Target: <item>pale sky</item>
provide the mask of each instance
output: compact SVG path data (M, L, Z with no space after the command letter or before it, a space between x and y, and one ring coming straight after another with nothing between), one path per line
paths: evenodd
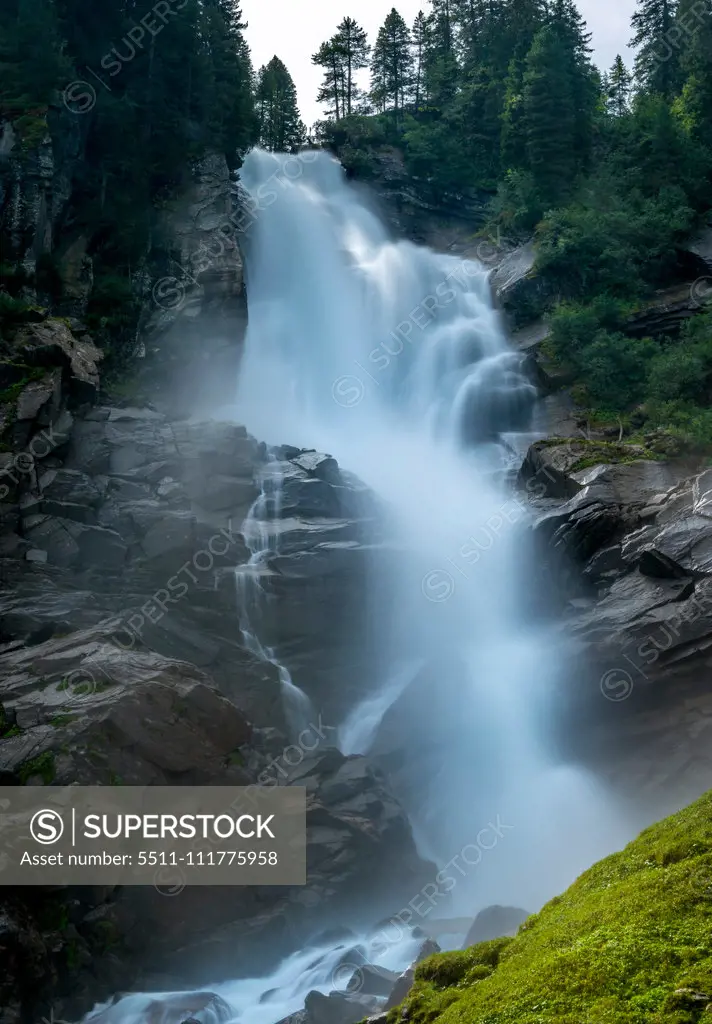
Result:
M420 9L427 9L427 3L422 0L384 0L308 0L305 4L294 0L242 0L243 17L248 23L247 36L256 70L276 55L285 63L297 85L301 115L308 127L323 116L323 110L315 101L323 70L311 65L311 57L321 43L332 35L341 19L347 15L353 16L366 30L372 44L375 40L378 29L394 5L410 26ZM631 35L630 20L636 0L579 0L578 6L593 33L594 59L598 66L607 69L619 51L629 65L632 57L626 45Z

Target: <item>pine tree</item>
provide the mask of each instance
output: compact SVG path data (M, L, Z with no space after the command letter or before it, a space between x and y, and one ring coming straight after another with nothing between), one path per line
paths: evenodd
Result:
M537 34L527 57L523 83L522 106L522 120L526 141L528 167L545 203L557 203L571 187L576 170L577 156L575 147L576 127L576 112L570 66L570 54L560 33L550 24L541 29Z
M503 15L500 26L504 48L504 70L506 74L502 118L502 161L505 168L522 167L526 162L526 134L522 121L523 81L526 65L526 59L531 49L536 34L544 23L546 12L544 0L508 0L503 7Z
M274 56L267 66L261 68L259 72L256 96L260 144L267 149L280 152L296 150L306 142L306 128L300 118L297 102L297 92L293 80L286 67L278 57Z
M400 118L406 104L413 81L413 59L411 51L411 36L405 21L395 8L392 8L380 30L373 51L371 67L372 85L371 96L376 107L382 111L390 109L394 111L396 125L400 124Z
M629 103L632 86L631 75L621 57L618 54L607 76L604 92L608 111L617 117L621 117L630 111Z
M712 0L680 0L677 16L676 27L680 30L682 40L680 65L685 79L679 106L685 124L692 137L709 146L712 139Z
M425 88L431 104L442 109L452 102L456 93L460 70L457 59L455 44L454 0L431 0L432 10L427 19L427 44L425 54Z
M54 90L69 81L70 66L63 53L57 12L51 0L18 0L16 12L0 12L0 112L11 118L33 111L32 117L39 118L41 108L46 108L54 99Z
M576 125L574 143L581 168L586 165L590 154L592 134L592 123L600 92L600 79L591 62L591 35L583 18L576 7L575 0L553 0L549 13L550 22L560 37L566 56L570 73Z
M428 44L428 23L424 13L421 9L414 20L411 36L413 52L413 106L417 113L424 98L426 53Z
M206 97L209 114L208 125L211 137L225 152L231 165L235 167L236 155L245 151L252 144L255 134L254 91L254 78L250 55L243 33L245 27L238 0L202 0L201 7L204 24L204 41L210 66L211 86Z
M481 39L483 24L487 16L487 0L452 0L454 21L457 29L457 46L462 67L468 69L479 63L482 57Z
M680 83L679 53L677 40L670 33L674 27L677 9L677 0L637 0L637 9L632 17L633 37L630 45L639 49L634 66L635 76L640 87L652 93L657 93L670 101Z
M365 31L357 23L353 18L345 17L339 25L336 34L333 38L332 43L341 53L345 77L342 101L343 116L348 116L354 111L359 95L355 75L358 70L368 67L370 50Z
M343 59L343 52L334 38L322 44L317 52L312 57L312 63L325 69L321 86L317 95L317 101L327 105L327 117L339 121L345 114L344 100L346 83L346 75Z

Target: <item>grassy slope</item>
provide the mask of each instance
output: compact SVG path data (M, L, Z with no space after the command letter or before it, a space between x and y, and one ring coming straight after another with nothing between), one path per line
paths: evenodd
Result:
M415 987L404 1005L408 1020L420 1023L437 1021L441 1024L689 1024L712 1024L712 791L685 810L647 829L623 851L598 863L523 925L517 937L482 944L463 952L437 954L418 968ZM400 1020L401 1008L391 1012L393 1021Z

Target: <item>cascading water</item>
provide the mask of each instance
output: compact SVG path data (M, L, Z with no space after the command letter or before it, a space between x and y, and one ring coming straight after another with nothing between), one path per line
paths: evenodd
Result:
M535 910L589 864L630 837L597 782L572 766L556 765L547 741L547 722L555 713L556 682L564 662L560 639L529 619L522 598L531 562L522 521L526 512L504 485L515 433L527 430L535 392L522 374L520 356L508 350L483 267L390 238L379 220L346 182L341 166L322 152L289 157L253 150L240 173L255 210L246 263L250 319L234 417L267 443L301 445L329 453L368 484L389 509L393 551L382 563L390 583L370 595L376 609L382 592L390 596L381 610L384 675L345 719L339 734L343 751L384 757L397 748L400 766L393 776L422 852L449 869L451 913L471 917L484 905L500 902ZM226 1001L239 1024L272 1024L301 1007L308 990L331 991L341 952L330 946L294 953L269 977L210 986ZM278 546L279 480L269 463L245 529L252 558L237 571L240 626L254 652L279 664L259 640L259 613L265 596L259 582ZM166 1000L168 996L133 996L100 1013L101 1024L139 1024L151 999ZM399 970L409 962L415 951L402 936L380 958L367 947L367 960ZM297 722L307 700L280 664L287 710ZM395 910L374 907L374 919Z
M522 357L508 349L483 266L389 238L384 226L347 182L341 165L323 152L288 157L253 150L240 174L255 208L246 262L250 317L235 417L267 443L290 442L332 453L344 467L358 474L390 508L399 557L388 560L390 604L382 609L387 672L361 706L353 709L341 729L342 749L349 753L382 752L394 741L406 749L396 781L423 853L444 864L473 842L483 827L501 822L496 854L478 855L478 866L457 890L462 905L501 901L535 907L616 842L610 810L594 781L576 769L555 764L547 748L547 728L562 658L546 628L528 621L523 609L524 567L528 562L522 508L502 486L512 449L506 437L527 430L537 396L521 371Z
M280 680L286 720L293 735L297 735L312 720L313 710L308 696L295 685L286 666L278 660L274 651L263 646L258 637L259 620L263 604L268 598L261 585L261 574L269 571L270 558L279 554L279 518L282 487L282 479L276 462L270 462L263 472L260 484L260 494L253 504L243 525L245 541L251 556L247 563L236 569L236 582L239 623L245 646L260 659L271 663L277 668Z

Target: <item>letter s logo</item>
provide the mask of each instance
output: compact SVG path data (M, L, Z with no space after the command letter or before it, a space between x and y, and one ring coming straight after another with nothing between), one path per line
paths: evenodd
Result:
M45 809L37 812L33 816L30 823L30 833L35 840L42 845L50 845L58 841L61 837L64 831L64 824L61 816L57 811Z

